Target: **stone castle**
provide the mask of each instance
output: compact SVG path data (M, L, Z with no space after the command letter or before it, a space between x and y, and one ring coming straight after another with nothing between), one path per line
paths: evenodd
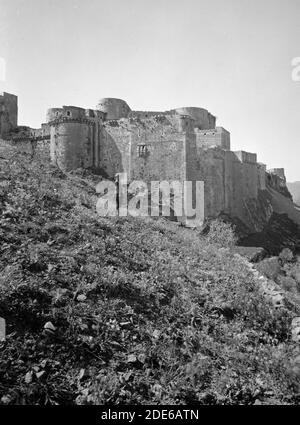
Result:
M259 209L260 194L269 182L284 190L285 178L283 169L266 170L266 165L258 162L256 154L243 151L230 151L230 133L222 127L216 126L216 117L203 108L193 107L184 107L166 111L132 111L124 100L113 98L101 98L95 110L72 106L52 108L47 111L46 121L39 129L17 126L17 97L4 92L0 97L0 138L10 141L21 149L31 153L38 152L49 155L53 162L66 171L78 168L90 168L110 179L117 173L126 172L129 180L157 181L204 181L205 194L204 217L215 217L222 213L236 217L249 227L255 228L255 211Z

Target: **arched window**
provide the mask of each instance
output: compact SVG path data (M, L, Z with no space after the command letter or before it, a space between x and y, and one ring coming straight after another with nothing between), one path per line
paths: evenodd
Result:
M140 157L144 157L148 156L149 152L148 146L146 145L138 145L137 148L137 156Z

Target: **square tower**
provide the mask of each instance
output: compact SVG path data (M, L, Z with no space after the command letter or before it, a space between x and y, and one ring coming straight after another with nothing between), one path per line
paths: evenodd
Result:
M18 114L18 96L4 92L0 94L0 136L1 138L5 137L10 134L11 131L17 128Z

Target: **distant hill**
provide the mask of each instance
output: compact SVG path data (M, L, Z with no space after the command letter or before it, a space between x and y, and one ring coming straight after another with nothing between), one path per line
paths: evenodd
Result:
M300 205L300 181L295 181L297 182L287 183L287 186L293 197L294 202L299 205Z

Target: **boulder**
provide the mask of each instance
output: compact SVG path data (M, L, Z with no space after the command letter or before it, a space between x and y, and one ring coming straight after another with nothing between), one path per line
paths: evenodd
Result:
M249 261L254 263L258 262L262 260L266 257L267 253L265 249L261 247L251 247L237 246L232 249L234 253L237 253L244 257Z

